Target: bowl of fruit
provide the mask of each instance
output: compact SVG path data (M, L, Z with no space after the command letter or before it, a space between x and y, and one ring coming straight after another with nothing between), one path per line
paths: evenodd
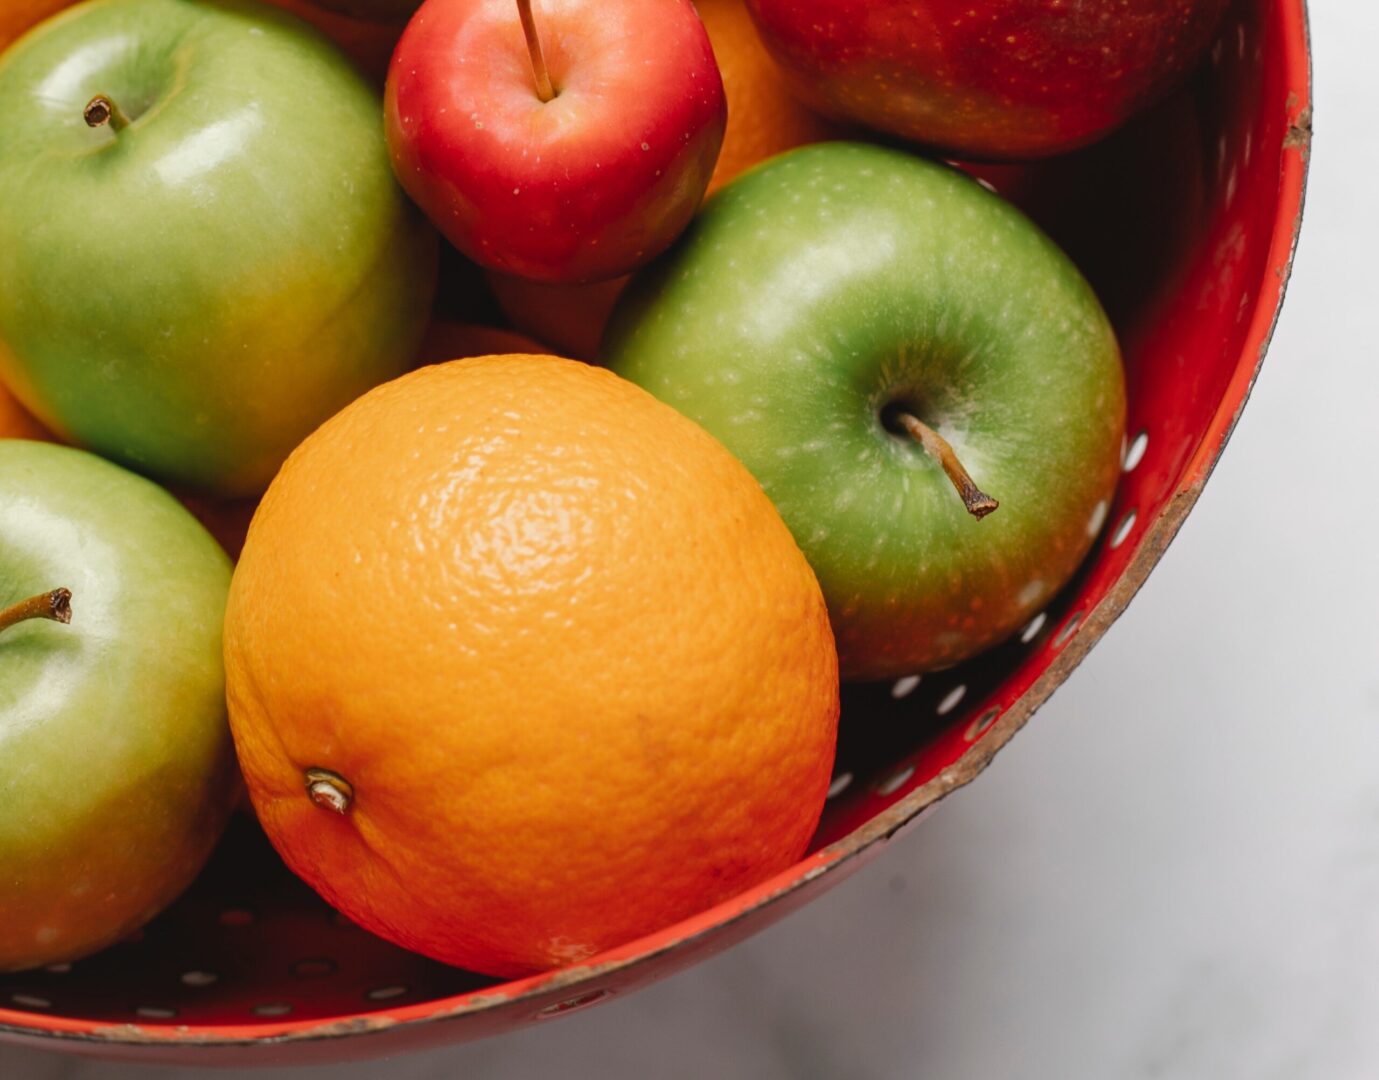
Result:
M27 0L0 13L0 858L0 1039L97 1056L214 1063L341 1060L477 1038L595 1006L723 950L837 883L990 763L1124 610L1193 507L1243 408L1277 320L1301 220L1311 129L1309 54L1304 0L1137 0L1129 5L791 0Z

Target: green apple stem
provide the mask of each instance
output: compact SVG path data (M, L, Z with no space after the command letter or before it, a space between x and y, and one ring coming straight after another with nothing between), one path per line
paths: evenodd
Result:
M113 100L102 94L98 94L89 101L84 111L83 118L89 127L96 128L108 124L117 133L123 131L131 123L127 116Z
M44 619L64 624L70 624L72 615L70 602L72 594L69 589L61 588L28 599L0 611L0 634L20 623L35 619Z
M924 450L940 464L958 492L968 512L979 520L998 508L999 503L978 488L957 457L950 444L931 428L912 415L903 411L896 414L896 420L908 434L920 443Z
M529 51L538 95L542 103L551 101L556 95L543 54L536 28L530 0L517 0L518 10Z

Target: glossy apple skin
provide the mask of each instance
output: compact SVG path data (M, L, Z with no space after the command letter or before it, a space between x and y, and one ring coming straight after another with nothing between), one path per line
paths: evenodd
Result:
M675 249L635 279L614 313L603 355L609 366L702 424L745 463L775 502L822 582L847 678L878 679L949 666L1006 638L1043 607L1079 565L1101 525L1118 476L1125 410L1124 380L1115 336L1094 294L1068 259L1018 211L959 172L892 149L835 142L803 148L766 163L719 191ZM910 437L890 433L881 416L890 403L902 404L947 438L980 487L1001 502L998 509L980 522L967 514L942 469Z
M711 177L727 123L723 86L710 44L690 0L548 0L533 9L557 97L542 103L537 93L526 43L513 0L427 0L409 25L395 53L386 89L387 134L395 168L405 188L458 249L486 268L554 284L608 279L640 266L665 249L691 219Z
M782 68L796 95L825 113L964 156L979 158L1034 158L1064 151L1099 139L1166 92L1199 59L1217 30L1229 0L1100 0L1094 3L1071 3L1066 0L1004 0L1000 3L974 3L970 0L746 0L764 42Z
M71 625L31 620L0 633L0 896L0 971L77 959L124 937L152 918L190 883L219 837L240 788L226 717L220 631L230 582L230 563L215 541L174 499L156 485L85 452L44 443L0 440L0 608L61 586L73 591Z
M425 328L436 271L436 237L392 177L378 119L379 97L336 48L300 21L272 8L237 0L211 5L182 0L95 0L44 23L0 59L0 373L30 411L61 436L163 481L224 496L261 492L288 453L320 422L371 387L408 369ZM97 92L109 95L132 116L128 129L90 128L81 120L84 105Z

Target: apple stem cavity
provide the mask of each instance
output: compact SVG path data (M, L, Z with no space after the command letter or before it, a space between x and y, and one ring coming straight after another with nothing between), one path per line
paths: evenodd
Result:
M909 413L902 411L895 414L895 421L913 438L920 443L924 450L940 464L960 496L967 511L979 521L999 507L998 501L981 491L963 466L949 443L930 427Z
M0 633L20 623L35 619L43 619L63 624L70 624L72 616L71 605L72 592L64 587L27 599L0 611Z
M349 781L333 771L320 768L308 768L305 772L305 782L306 790L313 803L320 807L342 815L346 814L354 800L354 790Z
M113 100L102 94L98 94L89 101L82 116L89 127L96 128L108 125L118 134L130 125L130 121L128 117Z
M519 15L530 55L538 96L543 103L551 101L556 95L548 70L537 32L530 0L517 0Z

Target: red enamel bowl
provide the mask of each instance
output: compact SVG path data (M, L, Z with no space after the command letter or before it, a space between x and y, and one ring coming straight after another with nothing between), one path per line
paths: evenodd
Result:
M661 978L723 949L803 904L881 852L888 840L943 796L972 780L1078 663L1132 598L1193 506L1245 403L1277 317L1300 224L1310 136L1310 75L1305 0L1241 0L1204 65L1177 94L1101 145L1035 166L981 167L980 174L1022 206L1069 251L1098 289L1121 334L1128 371L1129 424L1122 482L1099 543L1075 582L1016 639L972 663L941 674L846 689L837 776L811 852L788 872L691 919L575 966L519 981L495 982L400 951L339 918L283 868L247 819L237 824L193 890L138 937L87 960L49 970L0 977L0 1039L117 1059L202 1063L319 1062L383 1054L486 1036L581 1009Z

